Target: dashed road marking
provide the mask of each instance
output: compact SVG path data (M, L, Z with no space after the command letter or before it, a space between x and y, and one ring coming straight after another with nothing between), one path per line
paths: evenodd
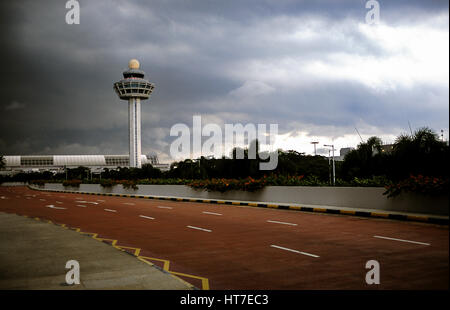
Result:
M404 242L417 244L424 245L431 245L428 243L420 242L408 240L394 238L381 236L373 236L374 238L378 238L390 240Z
M295 253L304 255L316 258L319 258L320 256L304 252L291 249L275 245L271 245L271 247L287 251L293 252Z
M63 203L59 201L54 201L58 204L63 204Z
M131 203L127 202L122 204L129 205L135 205L135 203Z
M47 201L44 199L38 199L41 201Z
M139 217L153 220L155 219L152 217L141 215L139 215Z
M112 212L117 212L117 210L108 209L104 209L105 211Z
M162 206L157 206L158 208L167 209L174 209L172 207Z
M98 204L98 202L94 202L84 201L78 201L76 202L83 203L97 204Z
M65 209L67 208L60 207L56 207L53 205L46 205L46 207L53 209Z
M269 220L266 222L272 223L281 224L293 226L297 226L297 224L293 223L284 222Z
M205 211L204 211L201 213L212 215L222 216L222 214L218 213L211 212Z
M198 230L208 232L212 232L212 230L201 228L193 226L185 226L189 228Z
M77 205L75 206L82 207L86 208L88 206L82 205Z

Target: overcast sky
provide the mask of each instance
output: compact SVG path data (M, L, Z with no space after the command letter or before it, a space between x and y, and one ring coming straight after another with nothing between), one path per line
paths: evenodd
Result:
M192 126L192 115L201 115L205 123L218 123L222 128L225 123L279 124L276 147L312 153L311 141L319 141L319 152L325 152L322 145L334 142L337 148L355 146L361 141L356 132L355 126L364 140L376 134L389 144L400 134L409 132L409 122L413 130L427 126L448 138L449 116L449 26L448 1L428 0L380 1L380 24L366 25L366 1L307 0L200 1L146 1L80 0L80 25L68 25L65 21L65 0L51 1L1 1L0 7L1 43L0 153L7 155L62 154L128 154L127 104L116 96L112 87L114 82L120 80L130 58L138 58L148 79L156 85L153 96L142 104L142 154L158 154L161 161L170 163L170 128L178 122Z

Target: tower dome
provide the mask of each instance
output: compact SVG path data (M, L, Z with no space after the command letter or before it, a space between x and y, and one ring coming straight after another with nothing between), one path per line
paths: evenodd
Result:
M129 69L139 69L140 65L139 61L136 59L132 59L130 60L128 65Z

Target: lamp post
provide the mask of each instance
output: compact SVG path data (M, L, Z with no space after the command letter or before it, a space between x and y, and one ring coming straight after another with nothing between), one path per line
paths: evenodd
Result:
M335 167L334 150L334 144L332 145L323 145L326 147L331 147L332 157L332 162L333 178L333 186L335 186Z

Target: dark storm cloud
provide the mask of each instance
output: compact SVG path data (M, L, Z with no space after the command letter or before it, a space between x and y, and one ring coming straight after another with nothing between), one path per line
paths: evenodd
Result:
M111 84L119 79L130 58L138 58L149 79L157 85L149 102L142 105L143 152L155 152L168 159L170 126L179 122L191 124L193 114L201 114L218 122L278 123L281 133L304 129L314 135L333 136L353 132L355 124L362 122L393 134L409 120L413 123L448 128L448 88L432 81L414 81L413 87L403 85L404 76L391 78L402 82L392 88L384 86L384 74L376 91L371 87L372 79L354 79L352 71L345 76L329 77L335 63L338 69L347 68L345 55L367 59L384 60L400 52L368 38L358 25L365 22L365 1L143 1L81 1L80 25L67 25L64 20L66 12L65 1L10 1L1 3L1 33L4 46L0 51L3 61L0 82L2 86L0 137L0 151L5 154L127 153L127 106L117 98ZM397 26L437 23L437 27L448 26L448 1L380 1L382 21ZM327 132L329 125L340 129L335 132Z

